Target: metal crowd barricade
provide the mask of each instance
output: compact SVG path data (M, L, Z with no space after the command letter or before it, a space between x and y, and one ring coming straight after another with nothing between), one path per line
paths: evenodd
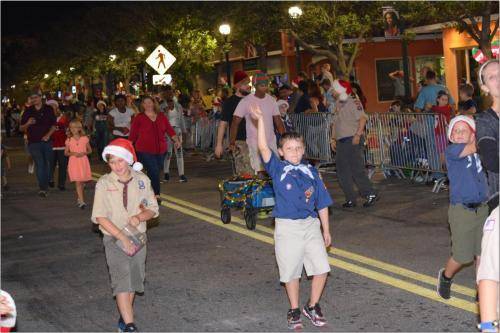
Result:
M290 117L295 131L302 135L305 142L306 148L304 157L308 159L318 160L322 162L330 163L334 160L330 145L331 127L333 119L333 115L328 113L302 113L298 114L291 114Z
M432 179L437 179L433 191L437 193L446 179L446 169L444 153L448 143L446 132L448 122L443 115L431 113L379 113L370 115L366 129L367 145L366 162L381 168L385 175L395 175L400 178L409 178L418 182L426 182Z

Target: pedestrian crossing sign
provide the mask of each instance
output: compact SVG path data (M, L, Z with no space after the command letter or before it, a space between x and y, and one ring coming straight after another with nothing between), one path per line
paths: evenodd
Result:
M156 49L150 54L146 60L146 63L150 65L158 74L163 75L171 66L177 59L166 49L162 45L158 45Z

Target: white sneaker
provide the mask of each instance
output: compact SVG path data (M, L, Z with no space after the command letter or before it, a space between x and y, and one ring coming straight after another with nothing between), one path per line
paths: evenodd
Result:
M29 174L33 174L34 172L34 163L32 163L28 165L28 172Z

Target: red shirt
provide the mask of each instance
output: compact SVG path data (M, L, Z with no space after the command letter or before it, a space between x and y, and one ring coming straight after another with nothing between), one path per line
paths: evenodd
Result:
M446 125L448 125L451 119L451 112L452 110L450 105L442 106L438 106L436 105L432 107L432 111L437 115L441 115L445 118L444 119L443 121L442 117L437 116L436 118L435 131L436 134L441 134L446 135Z
M51 137L53 145L53 148L65 148L65 142L67 138L66 133L69 124L69 120L63 115L62 115L57 118L56 125L56 129L53 133Z
M158 113L155 121L153 122L145 113L140 113L135 116L132 121L129 139L135 146L136 151L151 154L164 154L167 150L167 142L165 136L166 133L171 137L175 136L176 134L169 122L167 117L162 113Z

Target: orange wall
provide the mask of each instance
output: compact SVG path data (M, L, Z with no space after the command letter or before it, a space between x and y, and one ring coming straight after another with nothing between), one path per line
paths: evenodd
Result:
M361 51L355 62L356 74L359 82L367 99L367 112L382 112L387 111L392 101L378 102L376 70L376 60L380 59L401 58L402 52L401 41L386 41L384 42L375 42L363 43ZM411 77L416 78L415 67L415 56L443 55L443 44L440 38L433 40L422 40L410 41L408 44L409 66L410 66ZM417 89L416 82L412 83L412 95L415 96Z
M456 50L459 49L477 47L478 45L466 32L460 33L454 28L448 28L443 30L442 36L443 52L445 59L445 69L447 81L447 86L451 94L458 97L459 79L457 75L457 67ZM493 21L490 26L492 30L494 26L494 22ZM472 57L469 61L475 61ZM480 23L478 27L482 27Z

